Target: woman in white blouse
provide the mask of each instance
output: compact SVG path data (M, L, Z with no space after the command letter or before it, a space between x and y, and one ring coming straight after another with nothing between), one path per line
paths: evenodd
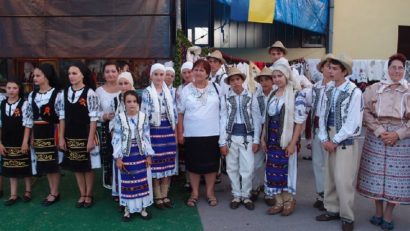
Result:
M96 93L100 100L100 116L99 121L101 122L99 125L101 129L101 152L103 168L103 186L108 189L112 188L113 175L112 170L113 163L112 156L111 134L110 132L109 125L110 121L114 118L115 113L111 107L111 103L116 96L120 93L117 81L119 73L119 69L116 63L112 62L106 62L103 67L103 75L105 80L104 84L96 89ZM118 201L118 195L113 195L115 201Z
M220 156L218 143L220 131L219 121L220 115L220 86L207 80L211 69L210 64L205 60L197 60L193 66L193 71L194 81L183 88L181 95L181 104L179 107L179 114L178 121L180 125L178 128L180 134L183 134L183 138L179 138L179 142L185 144L185 153L186 167L189 173L192 190L190 198L186 202L187 206L194 207L198 201L200 176L204 174L206 183L206 195L210 206L216 206L217 202L214 192L214 186L216 177L219 167Z
M75 174L80 193L80 197L76 204L76 208L87 208L93 206L93 186L95 175L93 169L101 166L99 152L96 140L96 126L99 115L99 101L98 97L93 90L95 87L91 79L91 71L81 62L73 62L68 69L68 74L70 85L63 91L59 116L60 122L60 127L59 144L61 149L65 150L63 163L63 167L73 171Z

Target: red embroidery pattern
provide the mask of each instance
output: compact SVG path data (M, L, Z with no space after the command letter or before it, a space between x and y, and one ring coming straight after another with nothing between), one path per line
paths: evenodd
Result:
M80 98L79 101L80 105L84 106L85 108L87 106L87 102L86 99L82 98Z
M16 108L14 112L14 116L16 117L20 117L21 116L21 112L19 108Z

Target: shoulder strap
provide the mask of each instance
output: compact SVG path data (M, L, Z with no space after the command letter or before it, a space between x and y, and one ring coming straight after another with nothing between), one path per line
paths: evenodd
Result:
M212 82L213 85L218 95L219 95L219 90L218 90L215 82Z

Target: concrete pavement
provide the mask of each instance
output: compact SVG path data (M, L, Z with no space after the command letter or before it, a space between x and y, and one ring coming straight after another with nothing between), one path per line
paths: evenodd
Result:
M273 230L306 231L314 230L318 231L341 230L341 221L316 222L314 217L322 213L312 206L315 200L315 194L314 179L311 161L303 160L299 154L297 195L296 196L297 204L295 212L290 217L284 217L280 215L271 216L266 214L268 207L263 201L263 195L260 195L259 200L256 202L254 211L249 211L243 206L235 210L229 209L229 203L231 199L229 178L224 175L222 183L216 186L216 195L220 203L215 207L208 206L203 191L201 193L198 205L198 209L204 229L206 231L233 230L238 231L252 230L256 231ZM372 201L357 194L355 201L355 214L356 218L355 225L355 230L360 231L373 231L382 229L369 223L368 219L373 215L374 207ZM395 231L401 231L410 230L410 206L397 206L394 212ZM302 155L308 150L304 149Z

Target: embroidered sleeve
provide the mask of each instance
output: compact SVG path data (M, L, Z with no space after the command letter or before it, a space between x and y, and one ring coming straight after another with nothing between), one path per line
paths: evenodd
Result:
M144 154L151 156L155 154L155 153L152 147L150 139L150 131L149 124L147 119L145 119L143 126L143 140L146 146L146 153Z
M306 99L307 91L303 91L303 90L296 93L295 106L294 121L299 124L303 124L307 118L307 112L308 112L306 108Z
M64 91L61 91L57 97L56 102L57 106L56 108L56 112L59 117L59 120L64 120L65 118L65 108L64 110L65 104L64 106L65 99L66 95L65 97Z
M327 127L325 123L325 118L327 109L326 102L329 100L325 91L323 95L323 107L320 111L319 122L319 131L318 136L321 142L324 142L329 140L328 138Z
M99 98L96 94L92 89L89 89L87 95L87 99L88 103L87 103L89 114L90 120L91 122L96 121L98 121L100 113L100 107Z
M227 122L227 118L226 101L226 96L224 95L223 94L221 98L220 96L220 130L219 145L220 147L225 146L227 137L226 127ZM220 91L220 95L222 94Z
M362 93L360 89L356 88L352 94L353 94L350 104L348 108L346 121L342 126L338 133L333 137L332 142L336 143L337 144L345 140L354 136L354 135L357 131L357 129L361 129L362 124L363 112L363 104Z
M28 128L32 128L33 124L33 119L32 102L32 92L31 92L28 97L28 102L27 100L23 106L23 126L27 127ZM24 110L24 105L26 105L25 108Z
M121 144L122 146L121 139L122 132L121 130L122 126L121 125L121 121L119 115L117 114L113 120L114 126L112 138L112 141L111 141L113 148L113 158L115 159L122 158L122 157Z
M147 89L144 89L142 93L142 96L140 110L147 115L150 120L151 117L151 110L150 95Z
M377 137L381 135L382 133L386 131L382 125L380 123L377 118L374 105L378 103L376 93L378 84L374 84L374 85L369 86L365 91L363 95L364 101L364 107L363 118L364 126L366 126L369 130L373 131L375 136Z
M252 114L253 120L254 132L253 143L255 144L259 144L260 142L261 128L262 120L262 116L260 112L259 105L257 98L257 95L255 94L252 99Z
M406 138L410 137L410 93L405 93L402 98L402 103L404 112L403 113L403 126L399 128L396 132L401 140Z

